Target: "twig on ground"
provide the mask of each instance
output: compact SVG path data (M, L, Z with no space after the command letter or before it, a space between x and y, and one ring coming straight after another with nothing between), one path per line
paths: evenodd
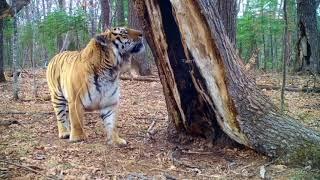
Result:
M49 179L57 179L49 176L47 176L39 171L35 170L34 169L27 166L25 166L18 164L8 161L4 160L0 160L0 162L6 163L7 164L14 165L14 166L22 168L28 171L32 172L36 174L38 174ZM39 169L42 169L40 168L36 167Z
M172 151L169 156L169 157L171 160L173 165L178 166L180 166L193 169L198 169L196 170L203 169L196 166L190 164L189 162L183 161L178 160L175 156L176 156L179 151L179 155L181 152L181 150L179 149L175 149L177 150Z
M4 112L0 112L0 115L15 114L27 114L31 115L35 114L46 115L52 115L54 114L53 110L52 112L29 112L25 111L27 112L23 111L8 111ZM85 112L85 114L100 114L97 112Z
M0 126L9 126L13 124L16 124L21 125L21 123L20 123L16 120L4 120L0 121Z
M137 81L152 82L159 82L160 80L156 78L152 77L125 77L123 76L119 78L122 80L132 80Z
M201 152L186 150L182 150L183 153L190 154L194 154L207 155L213 154L213 152Z
M320 88L309 88L305 87L301 88L295 87L285 87L285 91L296 92L307 92L320 93ZM271 85L265 85L260 84L256 85L261 89L272 90L280 90L281 88L282 87Z
M147 131L147 134L150 134L154 127L156 123L156 121L153 121Z
M151 124L147 130L146 136L144 137L144 141L147 141L149 139L153 139L153 137L152 137L155 133L155 129L154 129L156 122L154 119Z
M138 119L148 119L161 120L165 120L165 118L157 117L142 117L136 116L133 118Z
M15 111L8 111L4 112L0 112L1 115L12 114L36 114L47 115L54 114L54 112L29 112Z

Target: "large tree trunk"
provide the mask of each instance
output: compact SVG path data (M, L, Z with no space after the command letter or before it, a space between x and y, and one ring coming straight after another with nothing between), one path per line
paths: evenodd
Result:
M296 71L309 70L313 72L313 73L320 72L319 61L320 63L320 51L318 31L317 24L317 19L316 10L319 5L319 1L315 0L297 0L297 4L298 26L298 33L297 52L296 63L295 67Z
M228 37L232 44L236 47L236 40L237 22L237 1L235 0L216 0L216 6L222 21Z
M145 35L154 54L165 96L170 121L174 122L178 131L213 138L219 138L218 134L221 130L234 140L269 156L273 157L278 156L303 148L307 145L311 145L319 149L320 139L320 134L305 127L292 118L280 112L257 87L255 83L246 75L240 61L227 37L218 13L214 8L212 1L208 0L186 0L182 2L178 0L135 0L135 6L138 10L138 16L143 20L142 25Z
M3 41L4 43L3 38L3 33L4 25L3 25L4 23L2 19L0 19L0 82L5 82L6 80L4 74L4 56L3 51L4 53L3 49L4 51Z
M132 57L131 64L131 68L132 68L141 75L143 76L150 75L152 74L151 69L151 61L147 59L146 54L149 49L149 47L147 43L144 38L144 42L146 49L146 51L137 55L133 55ZM129 10L128 21L129 27L140 30L142 30L139 20L136 15L136 13L133 5L133 1L131 0L129 0Z
M102 25L103 29L110 28L111 23L110 22L110 5L109 0L100 0L101 8L101 15Z

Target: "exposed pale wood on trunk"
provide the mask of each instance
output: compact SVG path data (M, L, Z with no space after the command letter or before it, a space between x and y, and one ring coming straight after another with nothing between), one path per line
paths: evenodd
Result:
M186 0L182 3L178 0L163 0L159 1L149 0L135 0L135 6L139 11L138 16L143 19L142 27L155 56L160 78L164 91L170 120L174 122L179 131L185 131L189 133L202 135L208 138L215 138L220 129L234 140L269 156L279 156L309 145L319 147L320 141L320 133L304 127L304 126L292 118L281 113L260 90L251 78L247 76L241 62L226 35L218 14L210 0Z

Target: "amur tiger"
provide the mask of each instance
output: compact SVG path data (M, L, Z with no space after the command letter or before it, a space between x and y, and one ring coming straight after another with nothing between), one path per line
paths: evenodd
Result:
M109 144L121 145L125 145L126 141L120 138L116 129L116 123L120 92L119 91L119 76L126 68L132 54L139 53L144 50L144 46L142 42L142 33L139 31L122 27L117 27L106 31L92 38L85 48L80 51L68 51L60 53L53 57L48 66L47 73L47 79L50 91L51 98L58 123L59 138L65 139L69 138L71 142L77 142L85 139L85 135L83 129L83 120L85 111L99 110L107 132L107 140Z

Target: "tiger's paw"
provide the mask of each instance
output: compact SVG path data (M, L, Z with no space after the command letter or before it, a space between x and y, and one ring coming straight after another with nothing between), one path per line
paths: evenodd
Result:
M70 137L70 133L68 132L62 132L64 133L59 133L59 138L62 139L68 139Z
M74 143L77 142L84 141L86 139L84 134L80 135L73 135L72 132L69 140L71 140L69 141Z
M109 139L108 144L113 145L119 147L125 147L127 144L126 140L125 140L121 138L115 138L117 139L110 140Z

